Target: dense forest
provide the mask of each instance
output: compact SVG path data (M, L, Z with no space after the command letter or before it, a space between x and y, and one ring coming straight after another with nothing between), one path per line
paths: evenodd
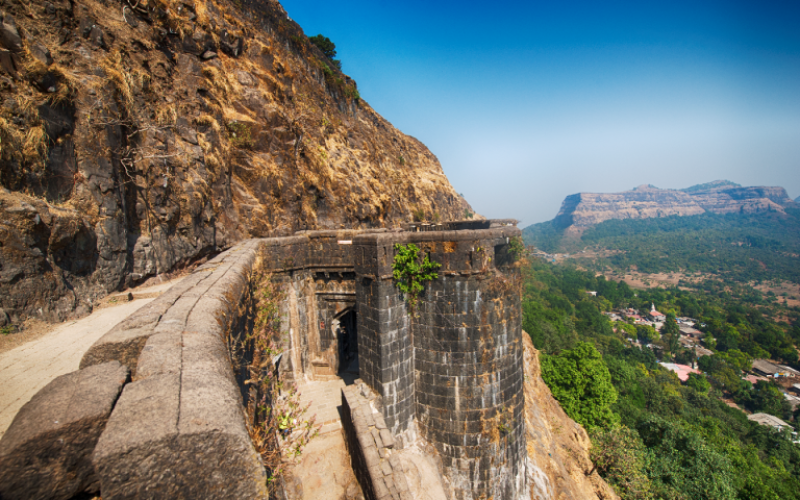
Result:
M677 216L643 219L609 220L585 230L579 238L564 238L563 231L551 222L531 225L522 232L526 242L546 252L574 252L587 248L619 250L616 254L600 259L578 258L578 263L592 269L636 269L645 273L676 272L676 271L710 273L740 282L762 279L783 279L800 284L800 210L789 208L785 216L779 213L759 214L731 214L721 215L710 213L693 216Z
M795 418L774 382L760 382L754 386L740 378L754 358L769 357L798 367L796 343L800 343L800 311L783 307L750 288L711 287L697 290L664 289L638 290L568 266L556 266L536 259L526 267L523 295L523 326L542 353L542 376L567 413L587 428L593 441L592 455L596 467L625 499L800 499L800 446L793 443L788 431L781 433L749 421L743 411L727 406L722 399L732 400L749 411L770 413L789 421ZM675 341L675 315L695 317L705 333L703 343L715 353L698 360L702 375L692 374L685 385L657 361L693 362L694 354ZM611 321L602 312L621 307L649 309L651 303L669 316L661 333L651 327ZM632 342L637 339L656 348L642 348ZM789 318L790 322L775 322L774 317Z

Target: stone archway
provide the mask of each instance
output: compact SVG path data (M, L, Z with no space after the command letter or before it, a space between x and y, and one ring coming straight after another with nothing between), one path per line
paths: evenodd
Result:
M338 344L337 373L340 377L347 379L352 378L353 380L358 377L358 352L357 319L356 312L354 307L350 307L338 314L332 321L331 327Z

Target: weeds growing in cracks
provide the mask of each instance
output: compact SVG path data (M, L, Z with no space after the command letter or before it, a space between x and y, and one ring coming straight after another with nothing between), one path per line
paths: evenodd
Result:
M305 415L310 405L301 405L299 392L294 384L287 384L280 380L273 361L282 353L280 334L280 314L279 310L280 292L268 273L258 273L254 276L256 309L253 332L247 341L252 342L254 352L250 375L251 394L255 393L256 404L250 407L250 433L254 446L261 456L268 473L267 484L271 490L291 463L298 460L309 441L318 434L321 426L316 424L313 416L309 418Z

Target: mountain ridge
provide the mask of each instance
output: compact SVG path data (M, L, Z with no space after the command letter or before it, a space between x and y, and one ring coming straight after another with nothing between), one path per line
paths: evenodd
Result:
M649 185L638 186L632 190L618 193L587 193L583 192L567 196L553 222L556 227L577 233L583 229L611 219L639 219L677 215L681 216L694 215L710 212L719 214L730 213L749 213L772 212L785 213L785 208L797 206L782 187L760 186L742 187L729 181L715 181L710 183L693 186L682 190L662 189Z

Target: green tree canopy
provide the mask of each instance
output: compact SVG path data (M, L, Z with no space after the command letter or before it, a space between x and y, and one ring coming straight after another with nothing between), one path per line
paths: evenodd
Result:
M707 394L711 387L710 383L707 379L705 375L701 374L694 373L690 373L687 382L687 386L691 387L700 393Z
M586 427L600 427L619 422L618 416L613 413L610 407L617 399L617 392L611 382L611 375L600 354L592 344L585 342L578 342L573 349L566 350L555 356L544 355L541 364L543 378L555 397L569 416Z
M335 44L327 37L326 37L321 34L317 35L309 38L310 41L321 50L326 57L332 60L336 57L337 53Z
M679 340L680 338L680 330L676 320L675 313L669 312L666 317L666 319L661 329L661 335L665 342L667 347L671 353L676 354L680 346Z

